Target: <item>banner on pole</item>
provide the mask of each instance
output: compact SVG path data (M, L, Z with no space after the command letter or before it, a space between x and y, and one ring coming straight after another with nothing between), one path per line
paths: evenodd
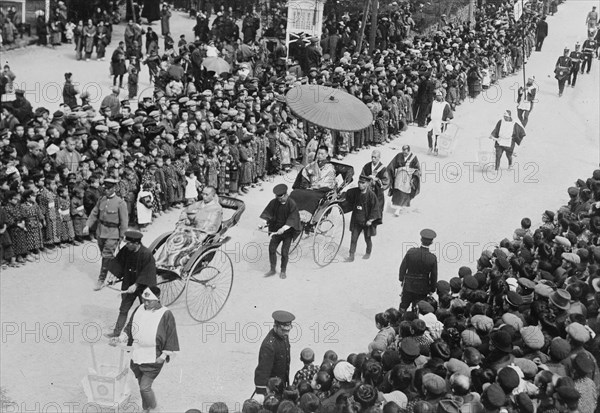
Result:
M305 41L311 37L316 37L320 39L322 30L323 18L324 0L290 0L288 4L287 24L286 35L286 47L289 51L289 44L294 42Z

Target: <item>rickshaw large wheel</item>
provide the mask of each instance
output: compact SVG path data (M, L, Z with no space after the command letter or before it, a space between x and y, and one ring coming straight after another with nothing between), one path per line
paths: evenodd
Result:
M313 254L315 263L322 267L326 266L333 262L341 246L344 237L345 229L345 219L343 211L337 202L326 207L322 213L317 223L314 228L313 243Z
M166 306L169 306L176 302L182 294L185 286L185 279L183 279L176 274L169 271L164 271L161 275L161 270L158 268L157 275L157 283L161 291L161 303ZM172 231L160 235L149 247L153 255L157 252L158 249L165 244L168 238L172 233Z
M192 265L187 277L185 288L186 292L186 304L189 315L195 320L199 322L205 322L210 320L217 316L224 306L231 292L234 277L232 261L228 255L219 248L210 248L202 253L195 261Z

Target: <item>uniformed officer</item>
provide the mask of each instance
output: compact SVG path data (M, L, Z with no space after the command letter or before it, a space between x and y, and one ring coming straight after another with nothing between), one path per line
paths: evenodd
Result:
M280 243L282 244L281 251L281 267L280 278L285 279L291 243L301 230L300 216L298 208L294 200L289 198L287 185L283 184L279 184L274 187L273 192L275 196L269 203L259 217L266 221L271 238L269 245L269 249L270 271L265 274L265 276L271 276L276 273L277 257L276 252Z
M595 32L591 32L587 40L583 44L582 50L583 54L583 60L581 66L581 74L585 73L589 74L591 67L593 58L597 48L599 47L594 37ZM585 69L587 65L587 70Z
M157 282L156 277L156 267L155 260L151 251L141 243L143 235L137 231L126 231L125 236L126 246L119 251L117 255L109 264L109 270L114 276L122 281L121 288L121 303L118 318L113 333L104 334L109 338L115 338L120 336L122 330L126 323L129 311L135 302L136 298L142 303L141 295L147 287L155 286Z
M580 49L580 45L578 41L575 45L575 50L571 52L569 56L572 63L569 80L571 87L575 87L576 82L578 73L584 56Z
M259 355L258 366L256 367L254 380L255 386L255 394L261 395L265 396L267 389L267 383L270 378L277 377L282 380L285 388L289 383L290 360L291 362L290 350L289 333L292 328L292 322L296 317L290 312L280 310L273 312L274 325L263 341L259 351Z
M568 47L565 47L563 54L564 55L559 57L556 63L554 73L555 71L555 77L558 81L559 91L559 97L561 97L564 91L565 83L569 78L572 64L571 60L569 56L569 51Z
M437 234L432 229L425 229L420 232L421 240L421 246L417 248L413 248L409 249L404 257L400 267L399 276L399 280L402 286L400 309L406 310L412 302L413 306L419 301L425 299L431 293L435 292L437 281L437 259L435 255L428 250Z
M109 178L104 180L105 195L98 202L91 212L84 228L84 233L89 232L89 229L96 229L96 236L101 253L102 261L99 277L94 290L97 291L103 287L107 274L109 263L114 256L115 249L116 250L128 227L128 214L127 205L125 201L116 195L115 188L116 180Z

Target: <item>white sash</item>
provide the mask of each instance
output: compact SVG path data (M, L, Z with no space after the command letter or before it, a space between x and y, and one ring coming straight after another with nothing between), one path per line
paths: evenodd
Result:
M145 310L142 303L142 307L137 310L133 320L134 338L132 358L133 362L137 364L150 363L155 363L157 358L156 353L156 338L158 326L164 314L168 310L165 306L153 311Z

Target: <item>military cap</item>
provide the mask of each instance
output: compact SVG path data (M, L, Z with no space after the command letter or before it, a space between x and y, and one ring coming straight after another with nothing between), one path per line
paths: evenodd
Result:
M434 230L428 229L423 229L420 233L421 238L424 239L429 240L433 240L437 235Z
M112 186L118 183L119 182L115 179L111 178L105 178L103 182L104 186Z
M142 240L143 235L142 233L134 230L130 230L125 232L125 237L126 241L138 242Z
M536 283L528 278L522 277L518 279L518 283L523 289L528 290L534 290L536 285Z
M288 189L287 185L283 184L277 184L273 189L273 193L277 196L281 196L287 193Z
M505 299L508 304L512 306L517 307L523 304L523 300L522 296L517 293L513 291L510 291L506 294Z
M291 313L286 311L280 310L279 310L272 313L272 317L276 323L283 324L289 324L293 321L295 320L295 316Z

